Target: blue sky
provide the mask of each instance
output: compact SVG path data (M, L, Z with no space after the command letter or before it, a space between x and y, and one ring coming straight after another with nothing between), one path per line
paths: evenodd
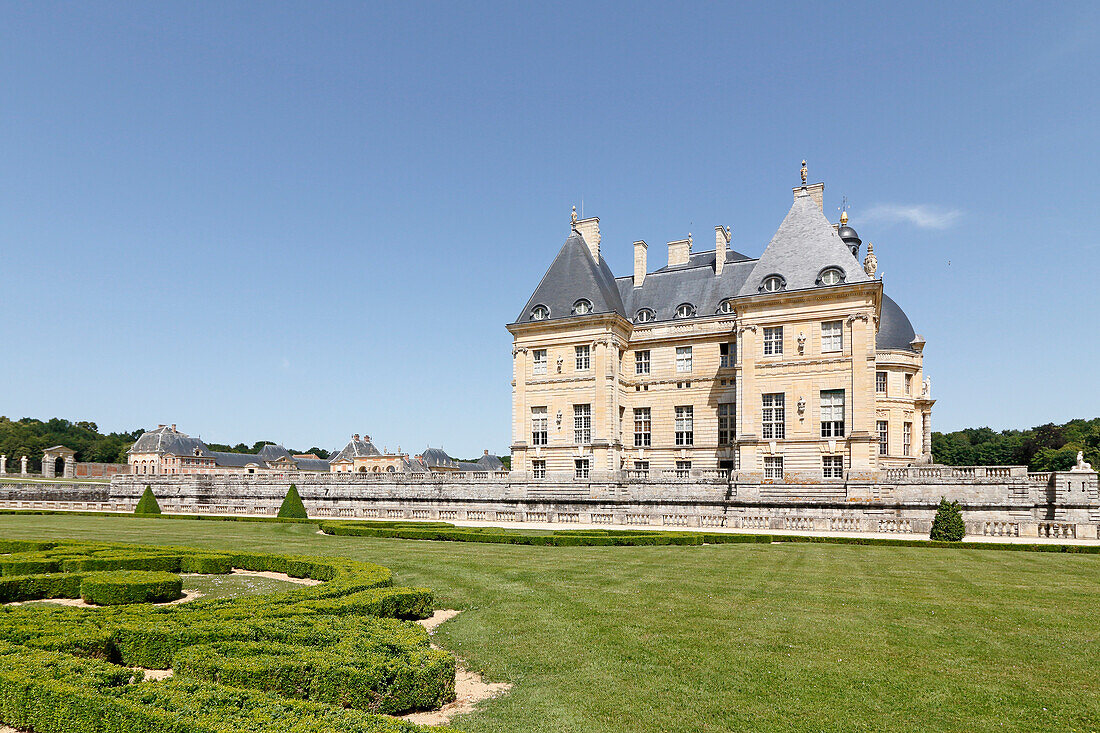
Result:
M785 215L803 157L813 180L824 180L829 217L847 195L853 224L875 247L886 288L928 341L925 364L937 398L935 429L1020 427L1099 414L1096 272L1100 267L1099 7L1094 3L640 4L394 3L8 3L0 4L0 385L0 414L92 420L108 431L171 423L213 442L276 440L295 447L338 447L355 431L411 452L440 443L452 454L507 453L510 438L510 336L503 326L514 319L566 237L571 204L601 218L604 254L617 275L631 272L631 241L645 238L657 267L667 241L694 232L698 249L711 243L715 224L732 226L734 248L756 257Z

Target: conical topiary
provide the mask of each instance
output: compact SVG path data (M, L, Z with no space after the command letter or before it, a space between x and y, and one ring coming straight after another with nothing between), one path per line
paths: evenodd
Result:
M287 518L304 519L308 518L306 510L295 485L291 484L278 512L278 518Z
M158 515L162 513L158 503L149 485L147 485L135 509L135 514L151 514Z
M946 498L942 497L931 527L930 540L956 542L963 540L965 533L965 525L962 517L960 504L956 501L947 502Z

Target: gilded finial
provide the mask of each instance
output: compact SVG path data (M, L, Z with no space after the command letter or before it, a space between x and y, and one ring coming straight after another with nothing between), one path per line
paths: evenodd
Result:
M842 205L838 207L841 212L840 221L840 225L846 225L848 221L848 216L847 211L849 207L848 201L845 195L842 200Z
M571 221L572 227L575 231L578 220L576 209L575 205L572 206Z
M841 225L847 225L848 221L848 216L847 211L842 211L840 217L840 221Z
M800 171L801 179L803 186L807 183L807 161L804 159L802 162L802 166Z

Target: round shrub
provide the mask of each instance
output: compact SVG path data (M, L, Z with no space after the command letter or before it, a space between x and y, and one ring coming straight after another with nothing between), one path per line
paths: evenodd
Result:
M947 502L946 498L942 497L931 527L930 539L936 541L958 542L962 540L965 534L965 525L961 513L961 505L956 501Z
M84 578L80 587L80 596L85 602L97 605L118 605L138 603L156 603L172 601L182 597L182 581L180 576L165 572L127 571L116 571L91 574Z

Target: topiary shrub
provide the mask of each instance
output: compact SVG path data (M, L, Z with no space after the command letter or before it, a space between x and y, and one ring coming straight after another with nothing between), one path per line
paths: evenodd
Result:
M162 513L158 503L149 485L147 485L135 509L135 514L151 514L158 515Z
M958 542L962 540L965 534L965 525L961 513L961 505L956 501L948 501L942 497L931 527L930 539L935 541Z
M291 484L277 514L278 518L289 518L304 519L308 518L306 510L295 485Z
M101 606L151 602L156 603L172 601L182 597L182 579L178 576L167 572L127 571L92 573L85 577L80 586L80 596L85 602Z

